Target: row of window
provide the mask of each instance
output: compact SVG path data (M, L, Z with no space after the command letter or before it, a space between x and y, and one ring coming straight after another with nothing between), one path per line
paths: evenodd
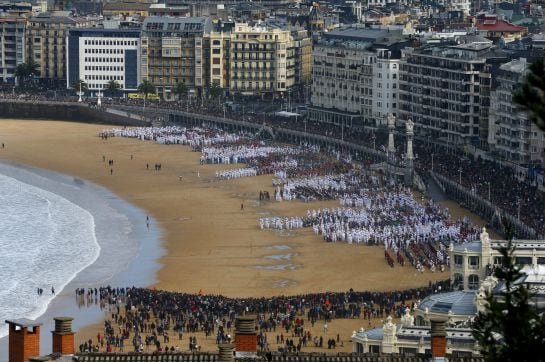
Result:
M102 49L86 48L84 52L86 54L122 54L124 53L124 49Z
M121 58L113 58L93 57L85 57L85 62L93 62L112 63L123 63L125 59Z
M125 76L119 75L86 75L85 78L85 80L98 80L111 81L109 80L123 81L124 77Z
M85 70L88 71L124 71L124 67L122 66L85 66Z
M134 40L108 40L104 39L98 40L99 39L95 40L85 40L84 43L86 45L90 45L111 46L136 46L138 45L138 41Z

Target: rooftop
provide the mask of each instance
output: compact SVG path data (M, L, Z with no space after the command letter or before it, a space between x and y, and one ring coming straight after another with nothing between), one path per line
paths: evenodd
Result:
M477 311L477 309L474 303L475 295L475 291L454 291L456 292L451 292L435 294L427 297L418 305L418 309L424 311L428 308L429 312L447 315L450 311L454 315L460 316L461 315L474 316Z

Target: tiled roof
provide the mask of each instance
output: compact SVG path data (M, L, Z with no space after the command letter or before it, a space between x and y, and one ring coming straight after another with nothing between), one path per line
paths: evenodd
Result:
M499 31L508 32L523 31L527 28L521 26L515 25L503 20L499 20L495 18L486 18L482 20L478 20L475 26L478 30L483 31Z

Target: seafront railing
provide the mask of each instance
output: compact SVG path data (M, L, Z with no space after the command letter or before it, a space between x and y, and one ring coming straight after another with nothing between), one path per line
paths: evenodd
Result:
M483 198L474 192L451 180L442 175L429 171L430 175L440 187L444 193L478 215L488 221L497 229L503 232L502 219L505 219L508 223L514 227L518 238L530 238L541 239L544 237L539 235L536 231L514 216L501 210L490 201Z

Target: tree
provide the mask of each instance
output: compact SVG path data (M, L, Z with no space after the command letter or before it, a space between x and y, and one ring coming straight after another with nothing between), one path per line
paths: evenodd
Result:
M484 311L478 313L472 325L473 335L480 346L482 355L489 361L528 361L535 360L536 356L541 356L545 343L545 314L539 315L535 307L529 303L530 295L526 286L516 281L523 276L515 262L513 255L512 238L512 227L506 225L508 237L508 246L499 249L502 256L502 265L495 270L496 277L504 282L504 289L498 294L486 293L486 307Z
M178 96L178 100L182 99L180 98L185 98L187 95L189 90L188 90L187 86L183 83L177 83L175 88L174 89L174 93Z
M147 100L148 95L151 94L155 94L156 90L155 86L149 81L148 80L144 80L138 87L138 91L143 94L144 94L144 99Z
M223 90L219 85L214 83L209 88L209 92L210 96L214 99L221 99L221 97L223 94Z
M27 82L30 78L39 74L38 67L40 66L30 58L25 61L17 66L14 74L18 79L20 86L24 86L28 85Z
M540 129L545 131L545 63L542 57L529 66L529 72L521 89L514 94L514 101L520 105L528 114L529 117Z
M81 92L84 93L88 90L88 87L85 81L80 79L81 80L78 80L72 84L72 89L77 93Z
M111 96L116 96L119 92L121 88L121 86L118 82L114 80L110 80L106 85L106 87L105 91Z

